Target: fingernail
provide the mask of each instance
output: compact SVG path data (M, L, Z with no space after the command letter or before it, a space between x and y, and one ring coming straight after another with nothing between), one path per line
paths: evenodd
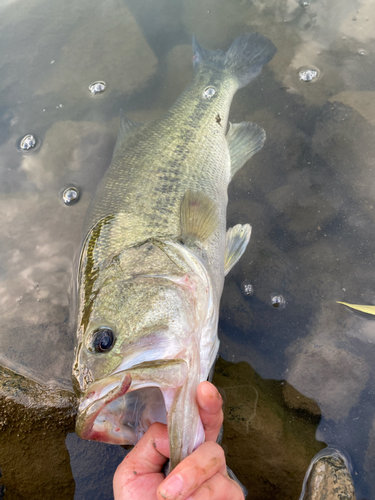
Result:
M180 475L176 474L166 479L163 485L159 491L162 497L166 499L172 500L176 498L181 495L184 484L182 479Z
M207 411L210 411L212 406L212 401L215 399L221 399L221 396L217 389L212 385L208 383L206 383L202 385L201 390L202 395L209 400L207 404L200 404L201 408Z
M210 383L206 383L206 382L201 385L201 391L202 395L207 396L211 396L212 398L213 392L215 390L217 389L212 385Z

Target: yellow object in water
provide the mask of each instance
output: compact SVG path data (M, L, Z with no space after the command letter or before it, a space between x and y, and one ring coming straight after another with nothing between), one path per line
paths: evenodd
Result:
M337 301L337 303L344 305L350 308L366 314L375 315L375 306L373 305L364 305L352 304L344 302Z

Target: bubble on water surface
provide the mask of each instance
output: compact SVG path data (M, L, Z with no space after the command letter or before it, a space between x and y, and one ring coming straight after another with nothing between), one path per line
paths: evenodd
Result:
M246 296L252 296L254 292L254 290L253 286L250 282L249 280L244 280L241 284L241 290L243 295Z
M284 308L285 306L285 301L284 297L280 294L276 293L272 293L270 299L271 297L271 305L276 308Z
M21 150L26 151L27 151L35 147L37 143L37 142L34 136L30 134L29 134L22 138L20 145Z
M358 53L360 56L364 56L366 53L367 52L363 49L358 49Z
M79 191L77 187L73 186L68 186L70 187L65 188L62 194L62 198L65 204L67 205L71 205L77 202L79 198Z
M301 2L301 6L305 8L309 7L310 5L309 1L305 0Z
M98 81L93 83L88 87L91 93L95 95L95 94L104 92L106 88L106 83L103 81Z
M311 68L301 68L299 71L299 79L303 82L312 82L316 81L319 75L319 71L317 69Z
M216 89L215 88L210 86L211 87L206 87L203 92L203 97L206 99L211 99L214 95L216 93Z

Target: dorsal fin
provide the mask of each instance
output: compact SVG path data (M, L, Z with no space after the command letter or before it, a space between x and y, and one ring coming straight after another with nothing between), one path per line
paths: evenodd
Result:
M245 250L250 239L251 233L251 226L248 224L243 225L240 224L228 229L226 235L226 244L224 262L225 277L228 273L241 257Z
M231 180L235 174L255 153L261 149L264 143L266 136L264 129L251 122L243 122L236 124L230 124L226 137L230 154L231 162Z
M113 156L118 152L125 139L130 135L136 130L140 128L143 125L128 119L121 108L119 113L120 119L120 123L118 135L116 143L114 149Z
M216 205L212 199L207 194L202 191L197 192L188 190L185 194L181 204L181 213L180 217L181 229L181 237L184 242L187 240L195 240L204 241L208 239L215 230L218 224L218 218Z

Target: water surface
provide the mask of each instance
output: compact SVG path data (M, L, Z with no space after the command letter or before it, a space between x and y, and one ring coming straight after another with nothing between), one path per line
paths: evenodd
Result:
M84 214L99 182L109 164L117 133L119 108L134 120L147 121L164 114L192 77L191 40L193 32L204 47L226 49L234 38L247 31L258 31L271 39L279 52L254 82L236 94L229 116L232 122L255 121L267 131L265 147L236 176L229 187L228 226L250 222L254 230L248 249L227 278L222 301L220 320L221 356L229 362L247 362L261 379L284 382L318 405L315 440L337 448L349 456L358 499L374 497L375 438L374 383L375 334L371 317L357 315L335 301L374 304L375 192L373 161L375 154L375 82L375 1L215 0L110 0L106 2L35 0L27 2L1 0L0 5L0 94L0 194L1 226L0 265L1 363L37 381L69 389L73 342L69 321L71 281L74 257L79 247ZM110 482L98 473L98 461L109 477L123 454L104 445L81 443L69 434L66 441L77 486L76 498L112 498ZM306 464L316 451L308 438L277 462L273 472L261 471L272 486L275 469L281 472L302 454ZM65 206L61 196L65 188L72 185L80 188L79 202ZM281 480L273 490L259 491L259 498L288 495L289 486ZM18 143L27 134L35 135L38 147L23 154ZM276 414L282 403L275 388L273 399L263 402ZM87 87L97 80L107 84L105 92L92 95ZM4 469L5 498L16 498ZM300 72L316 71L315 81L301 81ZM287 430L281 425L280 450L286 448ZM84 450L87 475L75 459ZM243 294L244 280L253 286L253 295ZM253 465L270 450L259 449ZM278 308L271 303L274 296L283 297ZM237 452L227 443L229 457L247 450ZM102 487L94 491L95 477ZM269 425L270 435L277 430Z

